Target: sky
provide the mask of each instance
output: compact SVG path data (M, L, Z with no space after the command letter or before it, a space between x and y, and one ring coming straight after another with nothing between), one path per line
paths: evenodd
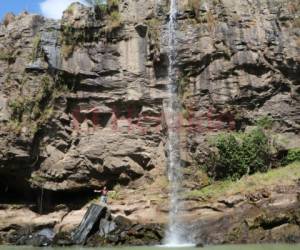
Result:
M0 20L2 20L6 12L12 12L18 14L26 10L27 11L31 13L37 13L45 16L49 18L60 19L62 15L63 10L65 10L72 2L76 2L76 0L0 0ZM83 2L83 0L79 1Z

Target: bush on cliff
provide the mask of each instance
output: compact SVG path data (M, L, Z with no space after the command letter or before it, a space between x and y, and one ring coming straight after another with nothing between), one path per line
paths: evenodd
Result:
M263 130L259 128L256 128L249 132L245 133L231 133L220 135L217 137L215 142L216 152L212 153L209 161L206 166L206 169L209 175L216 179L238 179L247 174L252 174L256 172L266 172L269 168L271 156L270 150L269 139Z
M290 149L287 153L286 157L284 158L282 163L283 165L287 165L296 161L300 161L300 148L296 148L294 149Z

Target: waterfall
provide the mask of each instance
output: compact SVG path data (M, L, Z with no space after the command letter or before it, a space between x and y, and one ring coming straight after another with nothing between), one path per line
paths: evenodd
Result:
M168 128L168 176L170 183L170 201L169 224L166 234L166 238L165 241L166 245L178 245L187 244L186 234L180 219L180 212L183 209L179 195L182 188L181 184L182 180L182 175L180 151L180 117L181 105L178 96L177 79L176 58L176 32L177 20L176 22L177 14L177 0L171 0L168 28L168 46L169 54L168 83L168 99L165 105L165 115Z
M41 215L43 212L43 207L44 193L44 189L42 186L41 190L41 194L39 204L39 211Z

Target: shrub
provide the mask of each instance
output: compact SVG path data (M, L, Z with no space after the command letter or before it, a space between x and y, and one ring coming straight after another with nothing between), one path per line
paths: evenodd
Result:
M231 133L218 136L215 145L219 152L212 154L206 168L207 172L216 179L238 179L247 174L252 174L256 172L263 172L268 171L270 159L270 147L268 138L262 129L258 128L248 133L238 134Z
M288 152L286 156L283 160L282 164L285 165L287 165L291 163L296 161L300 161L300 148L294 148L296 149L292 149L288 150Z
M118 9L119 5L119 0L85 0L86 3L95 7L99 7L102 11L109 11L113 10Z
M250 174L252 174L256 172L265 172L269 169L269 165L271 156L269 141L269 139L262 129L254 129L253 131L249 133L244 136L242 144L241 152Z
M274 121L272 117L268 116L262 116L264 117L260 117L256 122L256 125L261 128L266 129L271 129L273 125Z

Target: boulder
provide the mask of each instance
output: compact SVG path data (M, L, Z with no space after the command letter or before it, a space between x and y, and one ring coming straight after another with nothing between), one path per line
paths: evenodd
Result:
M72 236L72 239L75 244L77 244L81 245L85 243L89 235L95 227L99 222L102 216L105 215L107 208L99 205L93 204L92 204L87 211L79 226L75 231ZM95 229L98 230L98 229L99 228Z

